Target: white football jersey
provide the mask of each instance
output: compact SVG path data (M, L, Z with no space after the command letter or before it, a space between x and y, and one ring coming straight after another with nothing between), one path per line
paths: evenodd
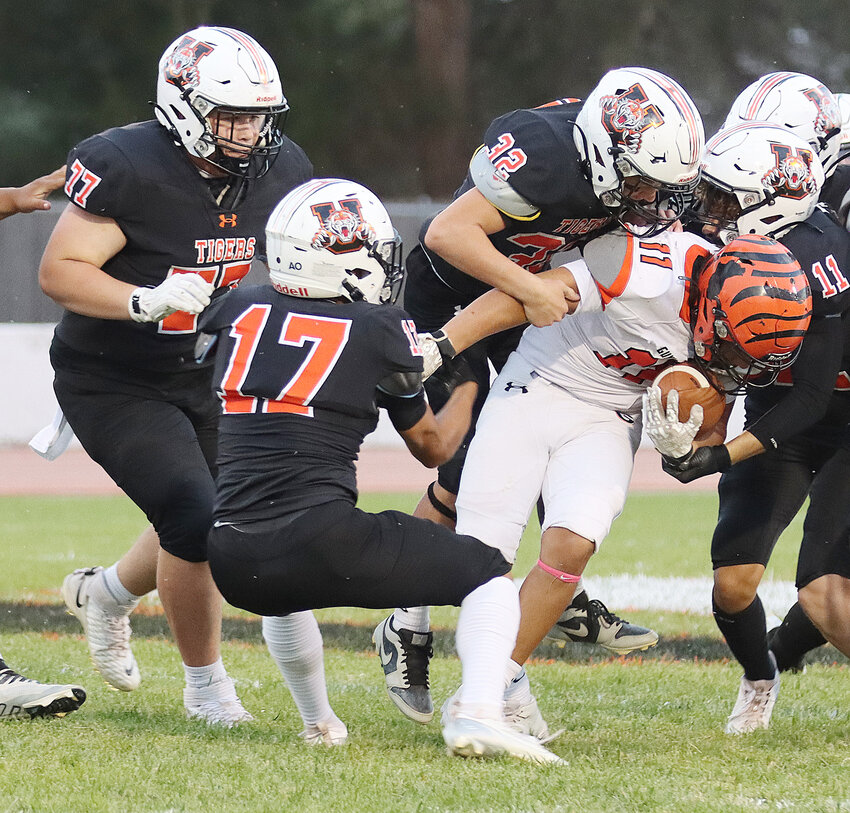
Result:
M713 252L711 244L694 234L667 231L646 240L619 230L595 239L586 245L583 260L568 265L578 285L582 300L575 313L548 327L528 327L516 350L540 376L567 390L576 398L621 412L635 414L641 411L641 395L664 364L686 361L693 350L688 310L688 287L694 260Z

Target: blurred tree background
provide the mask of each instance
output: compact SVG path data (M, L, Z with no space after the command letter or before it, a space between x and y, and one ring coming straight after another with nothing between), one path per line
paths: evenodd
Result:
M845 0L712 0L305 0L35 0L25 3L5 1L0 24L0 149L3 185L19 184L62 163L69 148L83 137L115 125L151 117L158 56L177 35L201 23L240 27L260 41L277 61L291 108L286 132L308 150L319 175L341 175L366 183L387 199L447 198L461 180L468 158L490 120L499 113L565 96L583 97L607 68L630 64L652 66L678 79L697 101L709 134L719 125L732 98L751 80L771 70L797 70L815 75L834 91L850 91L850 4Z

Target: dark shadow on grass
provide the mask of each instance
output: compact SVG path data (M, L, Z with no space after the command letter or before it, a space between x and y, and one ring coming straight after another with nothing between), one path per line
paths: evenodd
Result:
M0 632L37 632L81 635L80 623L60 605L16 602L0 602ZM725 661L732 657L723 639L701 635L663 638L651 649L622 657L627 661L639 658L644 660L709 661ZM326 647L354 651L372 651L372 627L353 624L323 623L321 627ZM570 643L563 646L545 641L535 651L534 658L575 663L596 662L620 658L601 647ZM262 644L262 638L259 617L244 618L224 617L223 622L223 639ZM171 638L164 615L160 613L136 613L131 617L134 638ZM433 647L436 655L456 656L453 630L442 629L435 631ZM848 659L828 645L808 654L806 663L848 664Z

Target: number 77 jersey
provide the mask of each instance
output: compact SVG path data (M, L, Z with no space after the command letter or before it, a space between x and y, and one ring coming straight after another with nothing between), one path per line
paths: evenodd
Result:
M640 413L642 392L668 363L686 361L692 353L692 334L689 318L689 289L694 263L708 257L713 247L697 235L667 231L645 240L617 230L592 241L585 247L584 260L568 265L578 284L582 301L574 314L549 327L527 329L515 351L532 365L537 374L584 401L628 414Z

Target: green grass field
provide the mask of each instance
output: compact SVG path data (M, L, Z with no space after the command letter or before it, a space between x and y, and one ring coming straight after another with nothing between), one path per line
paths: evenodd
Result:
M61 720L7 721L0 728L0 811L585 811L850 811L850 672L846 658L827 647L812 655L807 674L785 676L770 730L739 738L724 736L723 724L735 698L740 674L709 617L672 612L628 612L629 617L659 630L660 646L638 657L612 658L596 647L541 645L528 671L550 728L567 730L551 747L570 763L565 767L538 767L510 760L468 761L446 757L437 721L421 727L401 717L387 699L369 635L384 613L345 608L317 612L326 641L326 665L332 704L350 729L349 744L341 749L309 749L296 736L301 727L294 705L262 643L257 619L228 607L223 658L255 720L232 731L212 729L184 718L181 699L182 669L156 602L146 602L134 618L134 648L143 672L143 687L130 695L109 690L91 668L77 620L65 614L58 591L63 578L73 567L114 561L143 526L143 517L123 498L1 498L0 511L5 566L0 573L0 650L17 669L44 680L81 683L90 694L83 708ZM708 541L717 503L713 494L635 495L588 571L588 575L708 576ZM453 652L454 608L441 608L433 612L437 653L432 666L433 692L437 705L456 688L461 668ZM792 581L800 520L781 539L768 578ZM362 507L412 509L416 495L365 495ZM515 571L522 576L536 559L536 527L529 527ZM606 595L612 610L624 609Z

